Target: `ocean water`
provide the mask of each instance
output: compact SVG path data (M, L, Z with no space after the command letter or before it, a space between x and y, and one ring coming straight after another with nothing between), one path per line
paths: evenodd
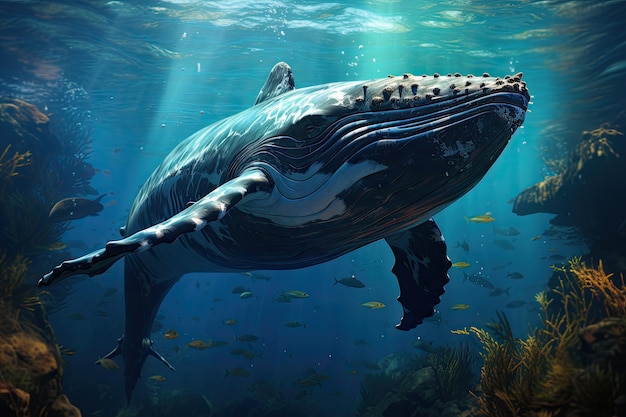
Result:
M370 364L397 352L421 353L410 344L419 338L440 347L465 342L480 349L468 336L450 332L493 321L497 311L506 311L516 336L523 336L538 319L534 295L545 288L552 266L587 251L586 245L562 229L556 237L545 233L553 216L544 213L521 217L512 212L511 199L552 172L544 163L554 134L578 136L582 130L592 130L618 113L624 94L607 103L601 99L625 88L616 81L625 69L619 57L619 14L612 14L601 28L594 24L609 11L619 10L619 2L511 1L370 1L343 2L281 1L79 1L5 1L1 3L0 94L28 100L50 116L53 129L76 123L92 140L84 149L95 173L88 183L103 199L104 210L97 215L73 221L61 239L69 256L79 256L117 238L139 187L175 145L198 129L251 106L271 67L281 60L291 65L297 88L336 81L363 80L405 73L488 73L501 76L522 72L533 99L524 124L483 180L470 192L435 217L448 243L448 254L453 262L469 262L468 268L453 268L435 318L406 333L393 328L402 315L396 278L392 275L393 255L384 242L375 243L333 261L297 271L254 271L271 279L253 279L247 274L197 273L182 277L163 302L157 322L163 327L152 334L156 349L177 368L175 374L151 357L146 362L132 402L137 409L155 399L191 392L204 396L218 410L253 394L294 405L304 415L353 415L359 403L359 389ZM50 319L60 344L77 352L66 358L63 390L84 415L116 415L125 405L122 370L104 370L93 362L113 349L124 328L123 270L121 261L104 274L50 290L63 305L52 310ZM312 369L331 377L319 386L307 387L304 398L297 383ZM464 273L485 278L507 293L491 298L488 290L464 280ZM273 297L286 290L304 290L310 297L279 304ZM195 339L229 342L225 347L197 350L185 346ZM365 289L334 285L335 280L351 276L365 283ZM52 255L38 258L35 270L47 271L59 261ZM468 223L465 218L488 213L496 219L491 223ZM238 285L255 294L247 300L231 292ZM260 340L248 344L234 339L241 334L255 334ZM360 306L366 301L382 301L386 308L371 310ZM236 347L253 351L253 360L230 353ZM247 369L249 377L234 377L224 370ZM177 330L178 338L170 340L162 336L167 329ZM253 390L265 380L274 390ZM302 322L306 327L285 327L287 321ZM526 302L519 308L506 307L512 301ZM460 303L470 305L466 310L450 309ZM159 383L149 378L157 374L167 378ZM514 271L523 275L523 279L510 279ZM236 325L223 324L228 319L238 320ZM504 229L520 232L503 236Z

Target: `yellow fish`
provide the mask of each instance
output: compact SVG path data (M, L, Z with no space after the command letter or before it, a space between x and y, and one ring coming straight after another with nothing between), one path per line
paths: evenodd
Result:
M465 216L466 223L488 223L492 222L496 219L490 215L492 213L485 213L484 215L480 215L469 217Z
M532 236L531 241L535 241L541 239L542 236L541 235L537 235L533 237Z
M152 375L154 376L150 376L149 379L156 382L162 382L166 380L166 378L164 376L160 375Z
M461 262L456 262L451 265L452 267L459 268L466 268L470 266L470 263L463 261L459 261Z
M97 361L94 363L100 365L105 369L110 370L114 370L119 369L119 365L114 361L112 359L106 358L102 358Z
M203 350L207 348L208 348L208 346L204 341L200 340L192 340L194 341L188 343L186 346L188 348L190 347L199 350Z
M372 301L368 302L361 304L363 306L372 309L378 309L383 308L386 306L383 303L375 301Z
M302 291L296 290L292 290L284 293L287 296L293 298L306 298L310 295Z
M456 304L450 307L451 310L466 310L470 308L469 304L459 303L460 304Z
M226 319L228 320L224 320L223 323L227 325L233 325L237 324L237 320L235 319Z
M163 334L164 338L170 340L178 338L179 335L178 335L177 331L173 330L174 329L169 329Z

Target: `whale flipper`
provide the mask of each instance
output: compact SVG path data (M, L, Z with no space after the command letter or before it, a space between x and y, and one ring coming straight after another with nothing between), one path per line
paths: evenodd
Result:
M448 270L451 266L451 262L446 253L447 248L440 230L432 218L425 222L410 229L385 238L392 250L395 257L395 263L392 271L397 277L400 288L400 295L397 300L403 305L403 316L400 323L395 326L401 330L409 330L422 323L424 318L432 316L434 312L434 306L440 302L440 297L444 292L444 285L449 282Z
M271 70L265 83L259 92L254 104L258 104L262 102L280 95L287 92L295 89L295 84L291 68L289 65L284 62L279 62Z
M137 232L123 239L108 242L105 247L76 259L65 261L39 280L37 285L41 287L50 284L55 281L79 274L86 274L90 276L101 274L111 267L115 262L129 253L145 251L156 245L164 243L172 243L183 234L201 230L209 222L220 220L228 211L242 200L247 195L260 192L270 192L272 185L271 180L260 170L252 169L220 186L187 208L162 222Z

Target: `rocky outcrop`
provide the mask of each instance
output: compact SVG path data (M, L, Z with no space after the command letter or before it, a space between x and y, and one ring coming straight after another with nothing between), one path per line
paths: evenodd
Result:
M549 213L557 215L550 222L555 225L576 227L585 241L590 247L593 258L604 260L606 265L611 265L611 269L622 270L626 269L626 260L622 259L626 240L626 213L624 209L626 202L626 164L623 159L626 155L626 139L623 132L603 126L592 131L584 131L580 142L563 161L564 169L557 175L551 176L521 192L514 201L513 212L519 215L525 215L537 213Z
M71 405L67 397L62 394L62 363L53 333L45 318L44 310L40 304L33 304L16 309L10 308L5 304L0 306L0 367L0 414L4 417L80 417L81 413L77 408Z

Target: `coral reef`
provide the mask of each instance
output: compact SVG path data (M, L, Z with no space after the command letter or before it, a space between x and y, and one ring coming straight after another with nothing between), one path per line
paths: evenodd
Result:
M622 353L626 350L626 289L623 277L616 281L612 275L604 272L602 262L595 268L588 267L579 257L569 261L569 268L559 268L559 285L548 294L544 292L537 294L536 299L541 306L540 325L524 339L494 337L486 330L474 327L470 328L483 345L480 391L474 393L478 401L477 415L491 417L538 416L569 417L593 415L597 417L623 415L626 396L626 375ZM508 324L500 314L500 325L505 328ZM560 308L551 308L552 303L559 303Z

